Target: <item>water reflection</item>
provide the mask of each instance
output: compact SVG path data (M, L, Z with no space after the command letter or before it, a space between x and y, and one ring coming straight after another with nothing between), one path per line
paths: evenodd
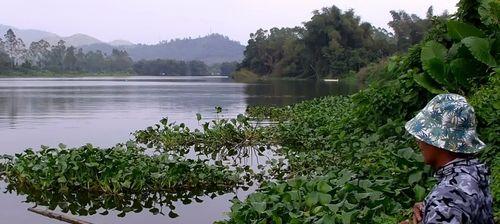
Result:
M263 81L247 85L245 88L246 100L247 104L251 106L264 106L269 105L280 106L293 104L305 100L330 95L347 95L357 91L357 87L341 82L328 82L309 80L271 80L269 81Z
M146 210L154 215L160 214L165 216L167 213L170 218L175 218L179 216L175 211L176 208L175 203L180 201L184 205L195 203L202 203L204 197L214 198L220 195L224 195L235 191L232 187L214 186L210 186L204 189L199 189L194 191L160 192L127 193L113 194L106 194L94 193L87 191L71 191L67 192L55 191L41 191L37 189L28 188L24 186L9 184L4 193L17 194L26 196L25 203L30 203L36 206L44 206L51 210L58 210L62 212L80 216L95 215L93 214L108 215L112 210L119 217L125 217L127 213L140 213Z

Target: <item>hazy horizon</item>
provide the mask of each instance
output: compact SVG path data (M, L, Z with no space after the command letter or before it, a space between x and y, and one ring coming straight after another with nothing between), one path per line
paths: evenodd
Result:
M170 1L152 0L145 2L129 0L122 1L114 0L105 1L89 0L82 2L58 0L39 1L29 0L19 0L21 1L5 2L0 10L0 24L12 26L21 29L36 29L54 33L64 37L79 33L89 35L105 42L116 40L127 40L135 43L154 44L164 40L190 37L194 38L214 33L222 34L245 45L250 34L260 28L267 29L274 27L289 27L300 26L312 17L312 11L335 5L343 10L354 9L357 15L361 17L362 21L370 22L372 25L390 30L387 24L391 19L389 10L403 10L410 14L415 14L424 18L428 7L433 5L435 14L439 14L446 10L452 13L456 10L455 6L458 1L446 0L437 1L425 0L416 2L391 0L372 2L357 0L342 0L336 1L314 0L307 1L289 0L258 0L248 1L220 0L197 2L192 0L178 1Z

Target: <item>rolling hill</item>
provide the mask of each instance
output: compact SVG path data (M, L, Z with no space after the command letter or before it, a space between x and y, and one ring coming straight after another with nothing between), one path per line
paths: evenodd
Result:
M203 37L193 38L176 39L168 41L163 41L157 44L148 45L146 44L135 44L126 40L115 40L107 43L86 34L75 34L67 37L63 37L53 33L40 30L30 29L19 29L15 27L0 24L0 34L2 38L8 29L12 29L16 35L22 39L28 47L31 42L43 39L54 45L60 40L64 40L67 46L71 45L86 51L94 51L99 50L109 55L114 48L126 50L134 61L160 59L186 60L199 60L209 64L233 61L241 61L245 47L238 42L234 41L223 35L219 34L211 34Z

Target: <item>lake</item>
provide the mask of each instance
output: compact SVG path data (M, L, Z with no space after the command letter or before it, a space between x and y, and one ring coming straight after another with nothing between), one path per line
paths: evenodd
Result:
M26 148L39 149L40 145L55 146L62 142L72 148L89 143L101 147L109 147L121 142L127 141L135 130L143 129L156 123L163 117L168 117L170 121L182 122L191 127L198 127L196 113L202 114L205 120L215 118L215 106L223 107L222 117L233 117L244 112L247 106L262 105L270 105L279 106L292 104L307 99L329 95L344 95L354 92L355 88L342 83L332 82L300 81L264 81L256 83L237 83L226 77L143 77L126 77L41 78L0 78L0 154L13 154L22 152ZM112 212L105 216L99 214L80 218L87 221L98 223L208 223L225 218L223 212L228 211L234 194L226 194L213 198L203 198L204 202L185 205L178 203L175 210L180 216L174 219L161 215L154 215L146 211L141 213L129 213L122 219ZM0 217L9 223L53 223L53 220L27 211L33 204L23 203L27 196L4 193L0 193ZM237 196L242 199L250 192L238 192Z

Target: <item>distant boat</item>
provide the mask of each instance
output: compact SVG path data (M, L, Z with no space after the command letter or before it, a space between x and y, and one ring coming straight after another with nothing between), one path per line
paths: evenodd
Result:
M326 82L337 82L340 80L338 79L322 79Z

